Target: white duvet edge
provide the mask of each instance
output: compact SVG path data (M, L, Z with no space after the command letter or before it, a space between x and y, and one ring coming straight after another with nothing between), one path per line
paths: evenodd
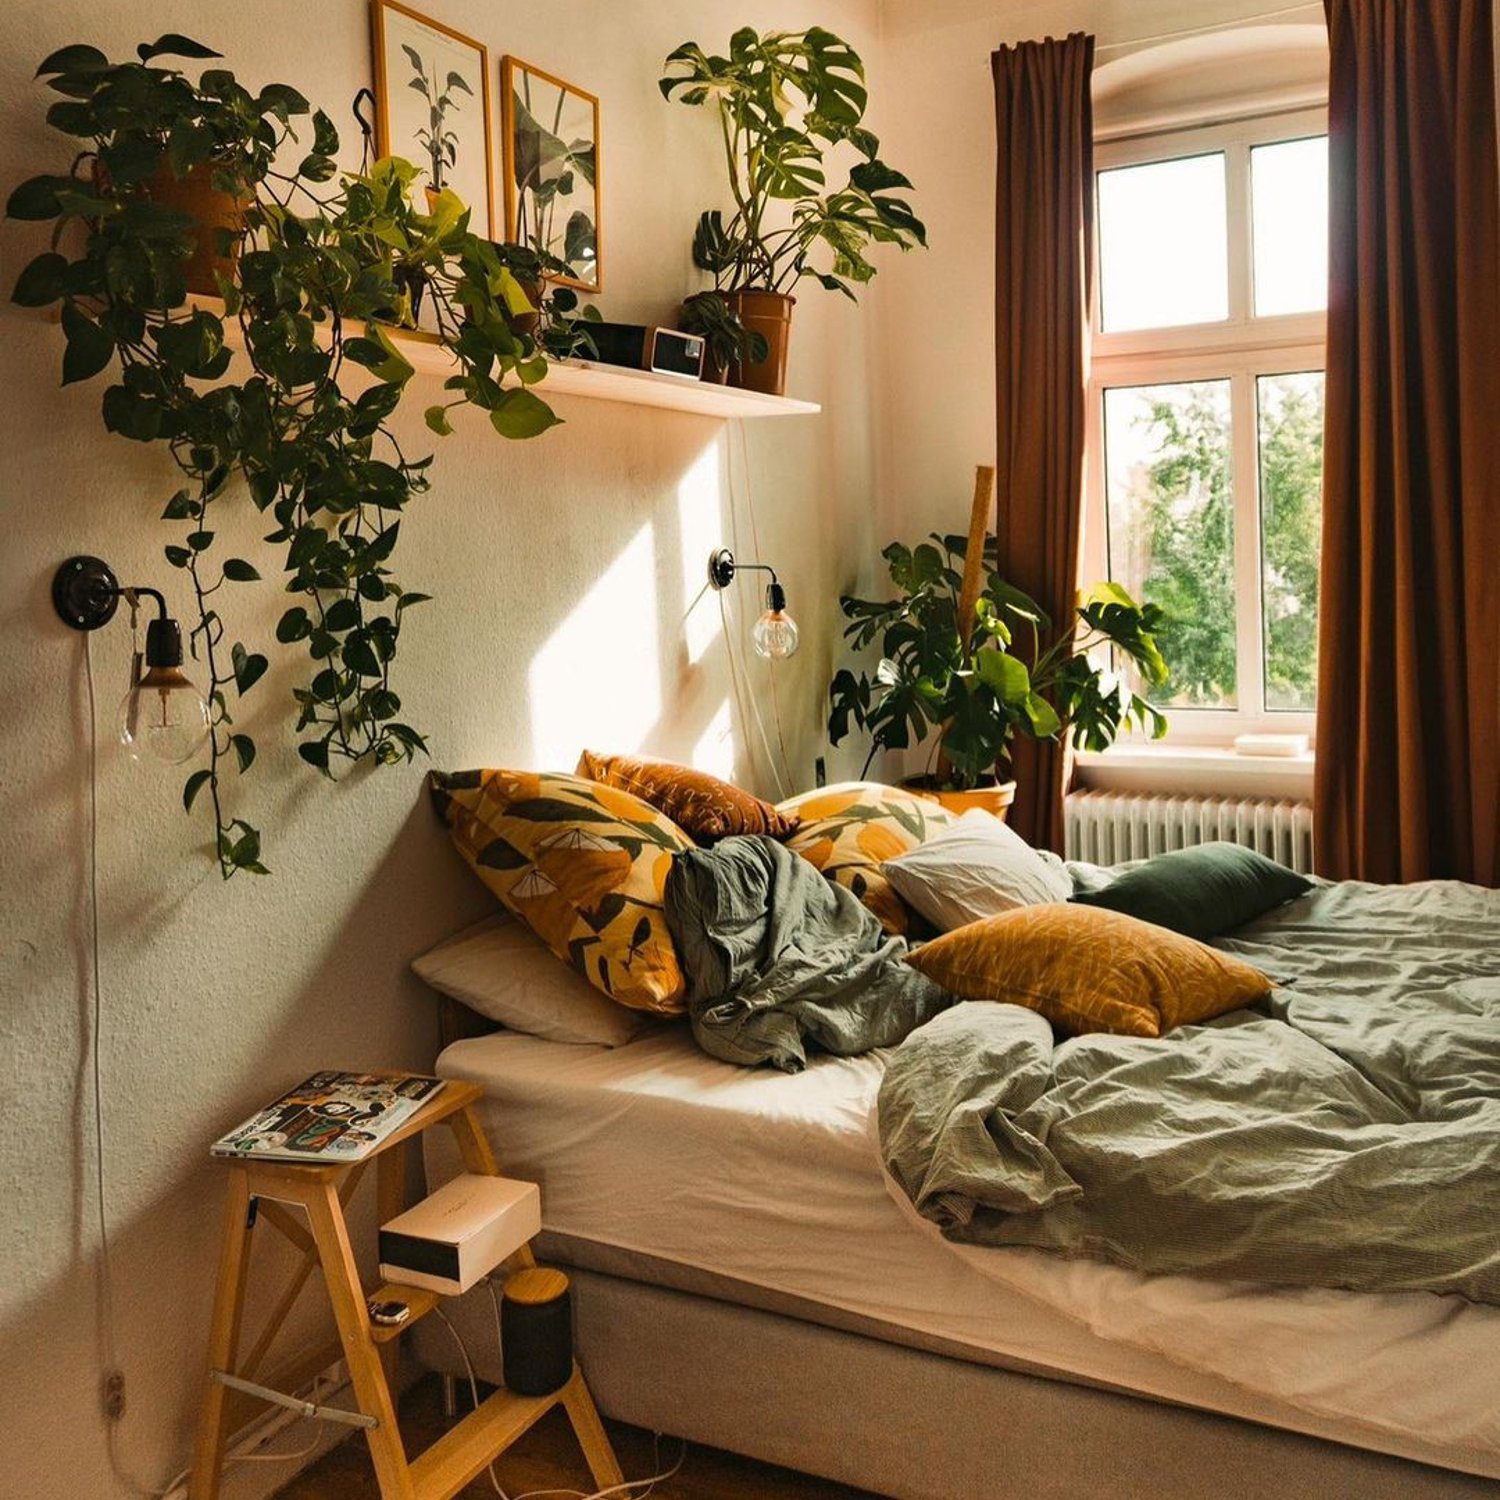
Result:
M1326 1401L1300 1389L1271 1389L1231 1361L1205 1357L1192 1342L1145 1338L1110 1325L1034 1276L1016 1273L1018 1265L1033 1269L1028 1263L1035 1257L1059 1260L1045 1250L967 1245L947 1239L935 1224L921 1215L885 1166L878 1130L878 1101L870 1107L866 1122L875 1159L887 1192L910 1227L935 1242L980 1273L1037 1303L1067 1316L1101 1339L1149 1351L1180 1367L1217 1378L1261 1400L1268 1399L1320 1419L1354 1427L1380 1438L1400 1440L1405 1450L1398 1456L1411 1457L1410 1443L1419 1444L1421 1452L1449 1451L1478 1463L1470 1472L1500 1479L1500 1440L1491 1443L1473 1432L1445 1436L1408 1419L1372 1417L1343 1403ZM1100 1262L1101 1271L1162 1283L1180 1283L1186 1294L1195 1284L1195 1277L1153 1276ZM1233 1339L1225 1339L1219 1347L1232 1351L1237 1347ZM1237 1282L1231 1284L1251 1288L1255 1283Z

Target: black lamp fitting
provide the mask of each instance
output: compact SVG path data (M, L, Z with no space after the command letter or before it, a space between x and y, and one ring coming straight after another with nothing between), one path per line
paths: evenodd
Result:
M154 600L159 614L147 626L144 657L146 667L179 668L183 661L183 642L180 624L168 614L164 595L150 587L123 588L110 566L95 556L79 555L66 560L55 573L52 585L52 600L56 611L65 624L78 631L94 631L111 622L122 597L143 596Z

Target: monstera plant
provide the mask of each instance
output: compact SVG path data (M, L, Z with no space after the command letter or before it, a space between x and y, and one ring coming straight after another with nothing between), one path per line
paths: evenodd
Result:
M863 62L850 44L824 28L760 34L748 27L733 33L727 56L711 54L692 41L669 54L659 86L665 98L713 109L719 124L734 211L727 220L719 209L701 215L693 243L694 263L707 272L737 318L771 343L767 360L738 366L740 383L779 393L785 379L785 338L794 287L807 276L853 299L855 286L871 280L877 268L868 255L873 244L893 244L904 250L925 244L925 228L898 192L912 186L905 176L879 159L879 139L862 124L868 99ZM830 174L829 157L839 151L853 160L850 168Z
M880 750L905 750L932 737L929 780L937 790L968 790L993 776L1015 734L1045 739L1067 736L1076 747L1106 749L1125 724L1133 722L1157 738L1166 733L1166 718L1111 669L1093 658L1107 646L1128 660L1146 684L1161 685L1169 673L1154 637L1162 612L1153 604L1138 604L1117 583L1099 583L1082 592L1072 621L1057 631L1035 600L999 575L994 538L985 543L983 581L971 620L958 619L967 538L935 535L915 549L895 542L882 551L898 595L883 602L844 597L845 636L858 651L878 643L881 655L875 673L841 668L832 681L829 732L835 746L856 726L872 737L866 772Z
M421 212L410 201L416 168L393 158L341 175L333 121L286 84L250 91L225 69L207 68L195 82L161 58L215 59L219 54L188 38L170 34L137 49L137 60L113 63L93 46L67 46L44 60L37 73L58 96L47 119L76 145L69 170L26 180L9 196L9 216L51 224L51 247L22 269L12 299L27 307L61 307L64 384L108 375L101 415L111 433L166 449L181 476L160 514L181 532L164 550L168 565L183 572L196 602L190 647L207 678L212 723L203 764L186 779L183 802L211 804L220 872L265 872L259 830L230 810L229 767L245 775L256 761L256 741L235 724L241 701L268 669L268 656L231 632L235 589L256 587L262 571L248 558L219 556L216 515L247 502L267 517L266 545L279 551L286 602L274 635L308 659L293 705L301 758L327 776L352 763L397 764L425 750L424 735L405 720L391 674L406 611L429 597L401 585L391 567L405 510L428 486L429 457L409 455L391 424L415 371L384 325L409 323L422 296L453 366L444 401L426 408L427 427L445 436L454 407L478 407L501 438L531 438L558 419L529 388L547 374L546 356L515 322L532 304L494 246L470 231L468 208L445 188ZM190 272L208 265L211 285L190 285Z

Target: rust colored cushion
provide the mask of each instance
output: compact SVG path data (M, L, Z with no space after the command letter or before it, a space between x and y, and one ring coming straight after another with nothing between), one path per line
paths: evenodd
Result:
M1013 1003L1038 1012L1063 1031L1074 1035L1100 1032L1155 1038L1180 1025L1203 1021L1261 999L1269 993L1271 982L1252 966L1197 941L1107 909L1066 904L1023 907L957 929L916 950L908 961L959 998Z
M428 780L435 807L448 826L455 845L481 881L557 955L613 1000L634 1009L675 1014L685 1009L686 984L663 914L662 893L674 857L694 847L683 831L654 808L628 792L567 774L473 770L453 773L431 772Z
M780 813L801 818L801 826L786 840L787 846L814 864L828 878L852 891L879 919L887 932L904 936L921 923L879 868L884 861L908 852L956 824L958 818L933 801L882 783L851 782L811 791L779 804Z
M576 775L630 792L666 815L694 840L707 844L729 836L762 834L782 841L797 829L799 819L779 812L776 807L729 783L700 770L647 757L603 754L585 749L577 765Z

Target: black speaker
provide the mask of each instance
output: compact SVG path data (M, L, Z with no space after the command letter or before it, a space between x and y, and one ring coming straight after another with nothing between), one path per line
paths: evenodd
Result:
M599 362L646 370L696 380L701 376L706 344L702 337L663 327L600 321L580 324L593 341Z
M504 1385L511 1391L526 1396L546 1396L561 1388L571 1378L573 1367L570 1283L566 1275L555 1268L537 1267L517 1271L503 1285L501 1305L501 1347Z

